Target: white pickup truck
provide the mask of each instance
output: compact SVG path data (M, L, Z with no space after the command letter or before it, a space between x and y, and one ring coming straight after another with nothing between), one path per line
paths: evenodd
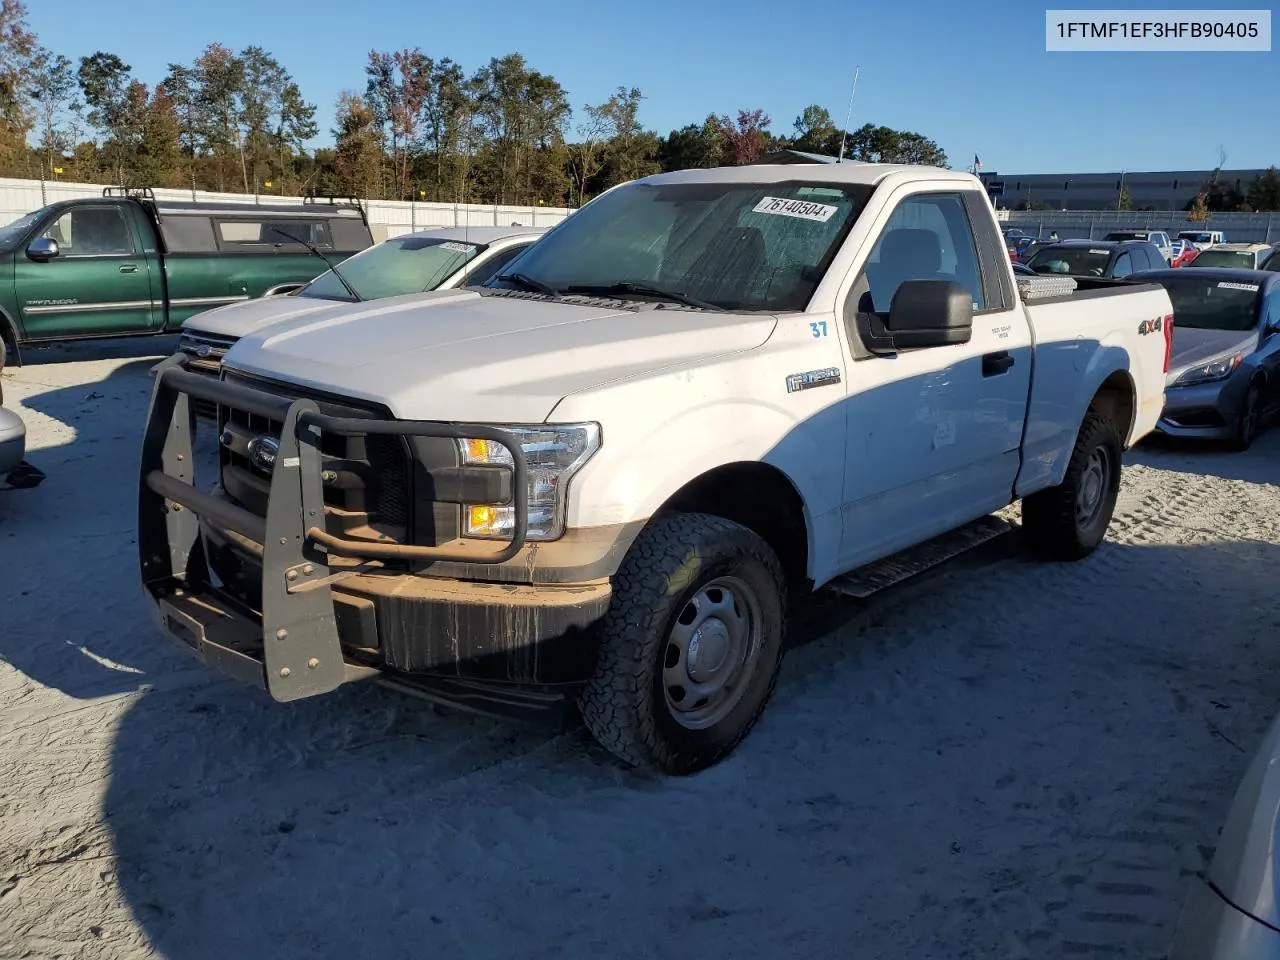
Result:
M934 168L852 164L755 166L661 174L613 188L555 227L486 286L329 307L246 336L226 353L221 381L187 371L181 355L158 367L140 471L140 573L168 632L208 663L291 701L367 678L476 711L556 714L575 704L593 735L624 761L682 774L715 763L745 736L763 711L778 674L788 602L955 531L1021 499L1024 537L1046 555L1067 560L1087 556L1106 535L1120 483L1122 451L1151 431L1161 412L1170 351L1171 301L1160 285L1106 285L1024 303L984 189L975 177ZM189 399L218 404L219 486L193 483Z

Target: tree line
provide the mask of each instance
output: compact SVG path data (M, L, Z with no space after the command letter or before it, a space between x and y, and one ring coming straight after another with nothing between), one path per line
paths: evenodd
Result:
M573 106L564 86L514 52L469 71L449 58L432 58L416 48L368 53L362 87L343 91L332 110L332 146L307 149L321 131L320 113L278 58L259 45L236 51L214 42L190 63L171 63L164 77L141 79L119 55L103 50L74 60L43 47L28 26L23 0L0 0L0 176L287 195L311 192L375 199L576 206L618 183L664 170L752 163L770 151L792 148L870 161L948 164L939 145L919 134L868 124L849 132L838 129L825 108L806 106L787 133L774 133L771 118L759 108L716 114L663 135L644 126L639 115L645 97L638 88L621 86L602 103Z

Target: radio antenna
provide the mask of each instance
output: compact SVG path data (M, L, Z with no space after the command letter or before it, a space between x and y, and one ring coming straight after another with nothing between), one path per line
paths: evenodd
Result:
M845 152L849 122L851 122L852 109L857 86L858 78L860 71L860 65L855 68L855 73L852 86L845 123L843 127L838 159L838 163L842 163Z

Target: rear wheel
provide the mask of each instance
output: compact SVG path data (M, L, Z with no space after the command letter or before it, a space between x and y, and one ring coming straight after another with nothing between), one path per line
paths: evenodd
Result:
M759 536L736 523L704 514L679 514L656 519L638 536L614 579L614 597L601 629L601 645L595 673L580 697L584 724L604 747L631 765L684 775L706 767L723 757L745 737L763 711L775 683L782 654L785 610L783 573L775 554Z
M1057 486L1030 496L1023 501L1023 528L1033 548L1042 555L1052 559L1067 560L1081 559L1094 551L1103 540L1113 514L1120 486L1122 446L1117 429L1111 420L1091 410L1086 416L1078 434L1063 482Z
M1262 394L1261 384L1256 380L1250 384L1235 426L1235 432L1228 445L1235 451L1242 452L1250 448L1257 436L1261 424Z

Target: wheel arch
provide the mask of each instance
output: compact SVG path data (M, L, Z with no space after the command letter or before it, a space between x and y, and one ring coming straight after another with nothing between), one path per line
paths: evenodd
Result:
M665 500L654 516L672 513L705 513L735 522L753 531L765 541L779 558L789 586L794 589L806 588L811 584L810 565L812 554L811 525L806 507L795 483L779 467L759 461L739 461L715 467L690 480Z
M5 310L0 309L0 339L3 343L6 355L0 366L8 365L21 366L22 360L20 348L21 338L17 326Z
M1106 376L1095 390L1085 412L1085 417L1091 411L1099 413L1109 418L1119 429L1123 448L1128 450L1137 412L1137 399L1136 386L1128 369L1116 369Z

